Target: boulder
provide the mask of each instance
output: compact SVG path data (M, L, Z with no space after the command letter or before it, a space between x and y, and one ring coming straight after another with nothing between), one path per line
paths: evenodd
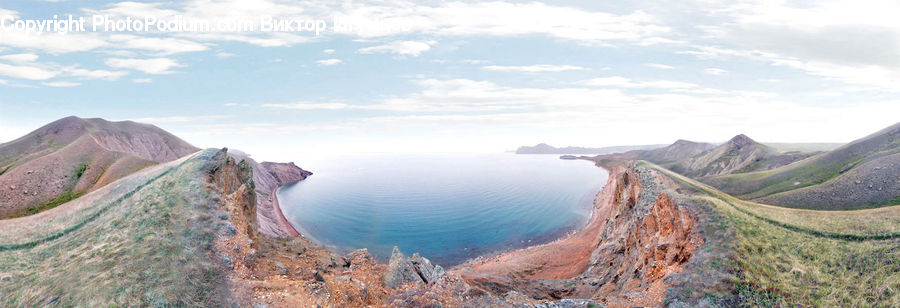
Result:
M394 289L403 285L413 283L423 283L423 281L412 262L400 252L399 248L395 246L393 249L391 257L386 271L382 280L384 285L389 288Z
M435 266L426 258L422 257L416 252L410 260L414 267L416 271L422 279L426 284L432 284L444 274L443 268L439 266Z

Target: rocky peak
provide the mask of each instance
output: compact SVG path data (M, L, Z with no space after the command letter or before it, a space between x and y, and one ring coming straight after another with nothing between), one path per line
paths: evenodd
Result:
M729 143L739 148L756 144L756 142L752 139L743 134L739 134L731 139Z

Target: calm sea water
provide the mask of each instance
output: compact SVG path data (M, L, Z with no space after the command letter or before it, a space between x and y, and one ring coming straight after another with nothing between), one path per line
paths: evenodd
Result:
M380 262L385 262L396 244L407 255L417 252L444 266L453 266L473 257L552 241L585 224L589 218L591 203L606 181L607 173L589 162L581 160L562 160L554 155L477 154L368 154L364 155L339 155L304 167L314 172L313 176L297 184L281 188L277 195L287 218L307 237L338 252L344 253L360 248L367 248Z

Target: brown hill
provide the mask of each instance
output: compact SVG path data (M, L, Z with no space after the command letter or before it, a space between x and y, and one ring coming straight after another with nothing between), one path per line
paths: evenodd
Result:
M0 145L0 218L28 215L63 203L141 169L158 163L171 161L199 150L181 139L155 126L128 121L112 122L101 119L84 119L72 116L50 123L20 138Z
M667 146L650 150L634 150L622 153L618 153L602 155L597 156L591 159L600 165L609 168L614 165L619 165L625 162L633 160L643 160L650 161L663 166L669 166L685 159L691 158L715 147L714 144L694 142L680 139L672 144Z
M740 134L723 144L692 157L681 161L671 166L673 171L693 177L699 177L766 170L786 165L810 156L811 153L792 152L784 153L759 143L744 135Z

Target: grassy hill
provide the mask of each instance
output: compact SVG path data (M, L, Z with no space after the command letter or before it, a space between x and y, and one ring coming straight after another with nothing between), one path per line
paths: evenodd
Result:
M724 273L731 286L724 289L704 288L700 289L682 286L670 289L674 297L690 302L717 301L732 306L814 306L818 307L857 306L895 307L900 305L900 226L900 207L888 207L876 209L851 211L820 211L782 208L738 199L707 185L649 162L638 162L639 166L658 170L675 181L683 188L671 193L681 200L705 206L717 213L708 223L707 238L720 237L722 241L707 243L703 250L715 252L704 262L692 263L686 266L686 272L694 274L687 281L702 281L713 273Z
M0 220L0 305L7 307L41 306L54 302L62 306L169 306L173 305L214 306L226 304L228 284L212 251L213 238L228 228L227 221L220 220L212 191L197 179L202 177L203 165L213 159L215 151L208 151L192 157L155 166L71 202L62 208L16 219Z
M703 178L704 182L743 199L753 199L790 207L821 209L850 209L900 204L900 180L896 176L900 159L900 122L890 127L826 153L819 154L801 161L775 169L741 174L732 174Z
M111 122L100 119L83 119L76 117L67 117L48 124L18 139L0 145L0 218L30 215L54 207L141 169L163 162L171 161L199 150L184 141L154 126L127 121L121 122Z

